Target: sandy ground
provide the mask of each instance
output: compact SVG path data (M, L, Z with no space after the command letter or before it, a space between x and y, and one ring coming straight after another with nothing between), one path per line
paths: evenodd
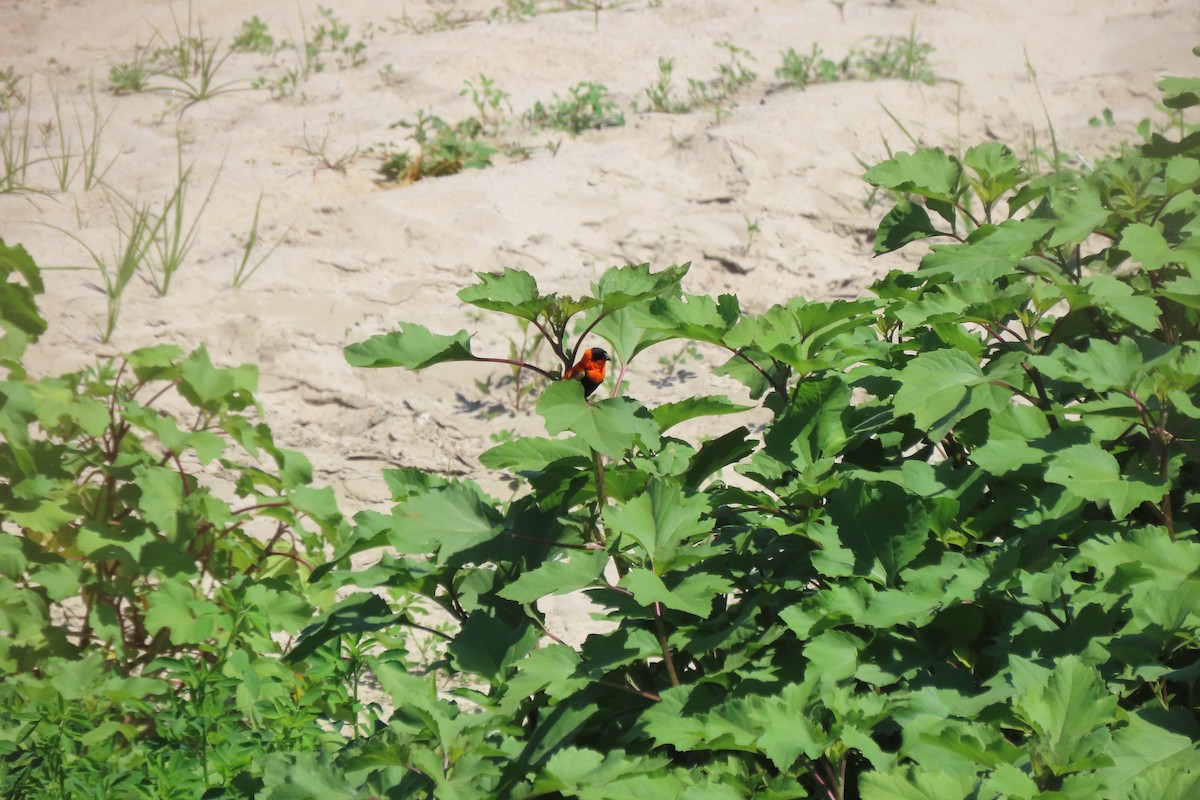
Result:
M0 195L0 237L25 246L42 266L92 265L86 247L107 255L116 241L112 196L158 205L178 180L177 156L192 170L189 219L212 186L193 247L164 298L138 277L128 287L112 341L100 342L105 307L94 270L50 271L42 307L51 328L29 358L33 373L64 372L96 357L151 343L205 344L217 364L255 363L261 368L261 396L279 443L306 452L349 512L387 502L379 468L392 464L473 477L500 488L476 461L497 430L540 431L540 418L512 411L506 389L481 390L475 382L505 375L484 365L452 365L417 374L394 370L353 370L342 360L342 346L410 320L447 334L463 327L477 334L475 352L506 355L515 326L473 314L454 295L479 272L517 266L534 274L543 288L579 295L611 265L648 262L657 268L692 261L685 288L702 293L734 292L752 312L798 294L818 299L855 296L902 257L871 258L870 234L887 207L872 201L861 167L918 141L952 149L995 138L1022 154L1050 140L1039 88L1062 148L1092 159L1155 113L1156 82L1162 75L1196 75L1200 8L1182 0L898 0L680 0L605 2L598 14L546 1L534 17L512 18L505 0L328 0L333 19L350 28L344 46L363 42L357 67L328 49L319 56L324 66L282 99L249 84L275 81L298 63L295 50L234 54L221 64L216 81L233 90L183 108L178 92L115 94L107 88L110 67L133 60L137 46L177 39L189 24L189 6L144 0L10 0L3 4L0 69L12 66L24 97L0 123L31 121L32 158L60 154L59 129L79 140L76 120L105 119L99 146L108 188L84 190L79 175L61 192L49 160L31 166L24 183L46 192ZM530 147L529 158L497 156L495 167L403 186L380 184L372 147L405 144L406 130L391 126L424 110L453 123L478 112L460 90L483 75L510 94L511 111L498 139ZM791 89L774 76L788 47L806 54L815 42L834 59L883 37L913 35L930 45L935 84L852 80ZM296 41L332 19L296 0L194 0L190 23L224 51L250 15L258 15L275 39ZM688 78L710 79L730 55L717 42L733 43L758 76L720 116L708 108L675 115L641 111L661 58L673 58L676 97L686 98ZM529 130L519 114L584 80L604 84L625 110L626 125L572 136ZM692 363L683 375L658 363L680 351L666 344L630 365L628 391L648 405L713 390L703 368ZM262 249L277 248L242 288L230 287L260 197ZM1088 125L1109 108L1114 125ZM465 22L455 29L435 30L440 19Z

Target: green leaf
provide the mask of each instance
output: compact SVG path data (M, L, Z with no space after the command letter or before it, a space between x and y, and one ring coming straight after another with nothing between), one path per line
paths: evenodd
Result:
M344 348L345 357L350 366L367 368L402 367L412 370L420 370L440 363L478 360L470 351L470 337L464 329L453 335L434 334L423 326L409 323L400 325L398 331L375 335L365 341L352 344Z
M998 142L985 142L968 149L963 158L964 166L975 173L975 177L967 176L969 181L984 204L991 204L1005 192L1014 188L1028 178L1020 162L1010 148Z
M1132 258L1149 270L1157 270L1174 260L1174 254L1166 240L1158 230L1144 223L1136 223L1128 226L1123 231L1119 244L1120 248L1128 252Z
M644 310L640 307L633 310L640 325L678 337L719 345L741 316L739 302L734 295L721 295L715 300L710 296L689 294L679 298L665 297L655 298Z
M44 294L44 286L39 268L22 245L7 245L4 240L0 237L0 277L6 278L14 272L20 274L33 294Z
M875 771L863 773L860 783L861 800L929 800L933 798L940 800L971 800L977 796L974 776L970 774L941 772L910 765L894 772L884 773Z
M955 280L994 280L1015 274L1018 262L1029 254L1035 243L1051 230L1052 222L1044 219L1026 218L1015 220L1008 220L997 225L982 225L971 234L965 243L933 246L931 253L924 257L915 275L924 279L947 274Z
M383 629L407 618L403 615L397 615L383 598L368 591L349 596L333 607L323 620L308 627L301 634L296 644L283 658L290 662L303 661L325 643L347 634L358 634Z
M931 432L929 438L938 439L957 422L981 407L974 389L988 382L976 360L963 351L956 349L941 349L922 353L908 362L899 374L900 388L893 397L896 414L912 414L917 428Z
M513 441L505 442L482 453L479 457L480 463L491 469L509 469L517 471L536 471L544 469L547 465L564 459L580 457L588 458L591 450L580 437L566 440L531 437L522 437Z
M469 548L493 538L499 532L502 520L494 504L471 484L455 483L436 490L414 496L394 507L392 528L388 531L388 542L400 553L415 554L436 553L438 564L445 564L453 556Z
M1083 277L1079 285L1093 305L1135 325L1145 331L1153 332L1158 329L1160 310L1154 297L1147 295L1135 295L1134 289L1128 284L1111 275L1100 273ZM1067 290L1064 295L1073 308L1087 307L1074 296L1074 292Z
M464 623L448 649L452 662L458 669L479 675L492 682L502 678L509 668L536 646L541 632L527 620L522 619L511 625L499 618L482 611L473 611Z
M1119 465L1113 455L1095 444L1082 444L1069 447L1053 454L1048 464L1046 480L1063 486L1078 497L1111 507L1114 517L1122 519L1143 502L1158 503L1169 489L1159 476L1146 472L1133 476L1122 476Z
M671 609L685 612L706 619L712 615L712 601L716 596L733 592L734 586L726 579L702 573L691 575L680 581L671 581L676 584L674 589L669 588L660 577L650 570L635 567L621 579L620 585L630 590L638 603L648 607L658 602Z
M1111 738L1110 727L1121 718L1116 697L1108 692L1103 678L1095 668L1085 665L1078 656L1071 655L1057 660L1051 669L1042 668L1013 655L1014 668L1012 682L1017 691L1013 709L1032 729L1035 735L1033 746L1034 757L1058 776L1093 768L1107 762L1099 757L1107 751Z
M912 242L938 235L945 235L932 224L924 207L902 199L880 222L877 230L873 251L875 255L893 252Z
M852 479L828 495L826 510L841 542L854 556L854 574L867 577L880 584L891 585L899 571L913 560L924 549L929 533L928 515L923 506L897 485L885 482L867 483Z
M1196 78L1174 77L1165 77L1158 82L1157 86L1163 93L1163 104L1172 109L1186 109L1200 104L1200 79Z
M953 211L949 204L957 197L962 178L962 169L958 161L939 149L923 148L913 153L900 152L890 159L868 169L863 178L870 184L898 192L916 194L931 200L941 201L933 206L950 224L954 224Z
M664 404L652 410L651 413L662 432L683 422L698 417L731 414L750 410L754 407L732 403L725 395L705 395L692 397L677 402Z
M539 294L536 278L524 271L505 267L502 273L477 273L481 283L462 289L457 295L465 302L485 309L510 314L526 320L535 321L539 315L555 302L554 296L543 296ZM415 370L422 367L408 367Z
M549 560L532 570L523 573L514 581L503 587L497 594L501 597L522 604L529 604L543 597L566 594L593 585L603 572L608 560L608 553L602 550L567 550L564 560Z
M581 385L574 381L556 381L548 386L536 406L537 413L545 418L547 431L554 435L567 431L575 433L590 447L605 456L617 459L639 442L646 447L656 450L659 445L659 429L650 413L639 402L627 397L616 397L590 403L584 398Z
M702 518L710 510L706 495L688 495L678 486L661 479L654 479L643 494L622 505L607 505L602 512L605 525L614 533L628 538L643 547L657 574L661 575L668 571L679 550L690 542L706 537L711 533L714 524L712 520Z

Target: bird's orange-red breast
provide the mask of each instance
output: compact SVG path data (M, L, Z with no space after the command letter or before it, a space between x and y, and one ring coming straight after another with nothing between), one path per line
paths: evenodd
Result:
M575 365L568 369L563 376L563 380L579 380L583 384L585 397L589 397L604 381L606 372L606 365L610 355L604 350L594 346L584 351Z

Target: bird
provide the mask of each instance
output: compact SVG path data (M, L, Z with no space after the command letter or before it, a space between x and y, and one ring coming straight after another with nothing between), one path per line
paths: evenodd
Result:
M609 359L609 354L602 348L594 347L585 350L575 365L566 371L563 376L563 380L579 380L583 385L585 398L590 396L604 381L606 372L606 365Z

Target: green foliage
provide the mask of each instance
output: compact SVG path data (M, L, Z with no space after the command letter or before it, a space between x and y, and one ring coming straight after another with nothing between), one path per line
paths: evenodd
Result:
M875 37L870 46L852 48L842 60L835 61L825 57L820 46L814 42L809 54L801 54L791 47L782 56L782 64L775 72L776 76L790 84L802 88L814 83L826 83L844 80L869 80L898 79L914 82L934 83L935 76L928 62L933 50L933 46L918 39L914 25L908 36Z
M429 177L439 177L456 174L465 169L481 169L491 166L491 158L497 151L481 139L483 125L473 117L453 126L435 115L428 115L421 111L415 120L398 122L392 127L403 127L411 130L409 138L417 144L418 153L400 152L385 152L379 170L384 180L407 184Z
M260 759L272 751L331 749L340 739L322 720L356 721L362 710L337 643L314 655L303 670L283 665L284 643L333 598L330 588L308 583L312 563L340 544L349 531L330 490L315 487L306 457L278 447L257 412L255 368L215 368L203 348L186 355L171 344L147 348L66 375L30 379L18 362L22 352L46 327L33 302L43 288L39 270L22 248L0 244L5 309L3 349L8 376L0 390L0 688L0 793L7 797L90 796L98 791L127 797L139 787L155 787L165 796L197 795L222 785L244 797L263 771Z
M554 100L548 103L537 102L523 114L523 119L532 126L561 130L576 136L585 130L624 126L625 120L618 104L608 97L608 89L604 85L586 81L569 88L566 98L561 98L555 93Z
M255 14L251 19L243 21L240 31L234 38L230 46L234 52L269 54L273 53L275 48L275 41L269 32L268 26Z
M510 437L480 457L525 487L503 503L471 483L404 471L392 475L393 511L360 514L348 542L324 570L367 591L344 601L352 613L322 618L301 643L388 624L404 612L379 599L377 588L409 590L440 606L457 625L437 677L379 654L366 660L398 707L394 717L326 762L296 760L296 774L375 794L493 797L792 797L1185 798L1200 786L1200 723L1194 702L1200 644L1196 420L1200 418L1200 288L1198 133L1161 135L1083 170L1031 175L1007 147L989 142L956 157L934 149L899 154L867 171L867 180L897 198L876 236L880 254L926 239L936 241L913 272L893 272L875 285L875 299L818 303L795 299L758 314L743 313L734 297L689 296L680 285L686 266L653 273L647 265L610 269L583 299L541 293L532 275L516 270L487 274L459 294L465 302L534 326L563 368L599 337L620 377L648 347L673 339L729 355L720 371L740 381L770 419L755 431L735 420L724 433L693 443L667 430L681 420L742 413L729 399L697 397L655 408L620 391L588 401L572 382L551 382L536 406L550 437ZM345 349L352 365L422 369L448 362L510 360L475 355L467 331L450 336L409 325ZM578 590L603 607L606 623L577 650L548 628L539 600ZM393 554L367 575L344 568L350 555L385 548ZM513 364L554 379L556 365ZM1166 82L1178 103L1188 104L1190 89Z

